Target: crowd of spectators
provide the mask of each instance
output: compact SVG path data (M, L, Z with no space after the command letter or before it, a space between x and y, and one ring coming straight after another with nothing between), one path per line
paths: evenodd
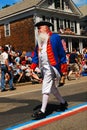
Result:
M68 67L67 72L67 79L70 80L70 76L73 74L75 74L75 78L77 79L82 76L87 76L87 48L85 48L83 49L83 53L82 54L74 48L73 48L71 53L67 53L66 55L67 59L67 63Z
M31 75L29 69L30 71L30 66L32 62L32 60L33 52L19 51L14 51L16 50L12 47L6 46L8 47L9 61L9 65L11 69L13 72L13 82L16 83L27 82L31 81L32 83L36 83L40 82L41 75L40 73L40 69L37 67L35 70L35 71L31 77ZM7 72L5 77L6 83L8 83L9 79L10 78L8 73ZM0 53L1 55L2 51L2 48L0 45ZM0 54L0 60L0 62L3 58L1 56ZM0 80L1 78L1 72L0 73ZM0 70L1 71L1 68Z
M29 70L29 69L32 62L33 52L19 51L16 50L12 47L6 46L8 47L9 61L9 65L13 71L13 78L14 76L13 82L16 83L27 82L31 81L33 83L37 83L41 81L40 79L42 78L41 75L41 73L39 67L36 68L34 73L32 77ZM70 57L74 57L73 56L70 55L74 52L68 53L68 52L66 53L67 61L68 68L67 71L67 79L70 80L71 72L75 74L76 78L75 76L76 79L81 76L87 76L87 48L84 48L83 53L84 54L81 54L78 52L77 51L75 52L76 54L74 58L76 59L74 60L76 60L74 65L75 66L71 65L70 61ZM5 76L6 82L7 84L9 80L9 76L7 72L6 74L6 78ZM0 45L0 55L2 52L2 48ZM0 56L0 62L2 59L1 54ZM1 71L0 73L0 80L1 78ZM72 59L73 61L73 58Z

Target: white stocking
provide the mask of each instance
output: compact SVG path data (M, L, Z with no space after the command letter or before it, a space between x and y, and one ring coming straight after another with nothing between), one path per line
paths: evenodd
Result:
M45 113L46 107L48 102L49 94L43 94L42 101L42 105L41 110L44 114Z

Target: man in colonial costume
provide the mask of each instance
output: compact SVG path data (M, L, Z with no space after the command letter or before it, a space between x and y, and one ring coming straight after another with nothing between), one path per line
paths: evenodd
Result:
M50 93L52 93L60 103L61 110L65 110L67 108L68 104L62 97L57 88L61 76L59 75L64 74L65 74L67 70L66 57L65 52L62 45L60 37L58 34L53 34L50 30L50 26L54 26L50 23L45 21L43 21L36 23L34 26L38 28L38 32L37 43L34 53L34 55L31 66L31 71L32 73L38 64L40 67L43 79L42 86L42 105L40 110L39 111L39 112L34 113L33 116L34 117L37 119L39 119L45 117L46 108L48 101L48 100Z

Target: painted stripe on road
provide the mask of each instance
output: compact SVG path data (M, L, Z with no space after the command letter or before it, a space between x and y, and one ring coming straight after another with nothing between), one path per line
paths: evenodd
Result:
M74 106L70 108L69 107L66 111L62 112L56 112L50 115L43 119L39 120L31 120L22 124L17 125L6 129L4 130L31 130L42 126L53 122L67 117L70 116L71 116L80 112L85 111L87 110L87 101L86 103L80 104L76 106Z

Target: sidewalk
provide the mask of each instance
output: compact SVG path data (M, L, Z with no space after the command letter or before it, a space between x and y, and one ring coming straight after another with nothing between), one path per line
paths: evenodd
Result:
M16 88L16 90L12 91L11 92L8 87L7 90L9 91L4 92L0 92L0 97L3 97L17 94L21 93L25 93L30 92L41 90L41 84L32 84L32 82L28 82L24 83L19 83L14 85ZM66 79L65 81L65 85L64 86L72 84L80 83L85 82L87 82L87 76L83 76L85 77L81 77L80 79L74 80L70 80L70 81ZM58 87L61 88L63 87Z
M86 82L87 80L87 76L84 76L80 77L80 78L76 80L74 79L70 80L70 81L66 79L66 85L69 84L75 83Z
M69 84L79 83L82 82L86 82L87 80L87 76L84 76L80 77L80 78L76 80L75 79L67 80L66 78L65 82L65 86ZM29 86L35 87L36 86L40 86L41 84L40 83L32 84L32 82L27 82L23 83L18 83L14 85L17 87L23 87L28 85Z
M80 78L76 80L72 77L72 79L71 80L67 80L66 78L65 83L65 84L74 83L87 81L87 76L81 76ZM17 83L14 85L18 86L29 85L30 84L31 85L35 85L40 83L32 84L32 82L26 82L24 83Z

